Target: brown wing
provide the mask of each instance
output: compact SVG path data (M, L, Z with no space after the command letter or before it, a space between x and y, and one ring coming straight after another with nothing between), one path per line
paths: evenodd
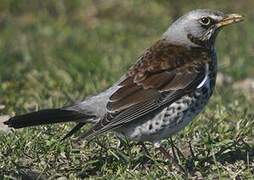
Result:
M137 63L131 68L123 81L119 83L119 89L111 96L107 105L108 112L103 119L98 122L93 128L80 138L89 138L111 129L113 129L146 115L151 112L158 110L170 104L184 95L190 92L198 86L205 77L206 71L206 64L210 61L210 56L209 52L203 49L195 48L190 49L181 46L177 46L169 44L164 41L159 41L144 53L144 55L140 57Z

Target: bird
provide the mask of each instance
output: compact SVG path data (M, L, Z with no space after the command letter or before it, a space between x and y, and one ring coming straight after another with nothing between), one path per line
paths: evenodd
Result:
M15 129L26 127L57 123L76 122L76 126L62 139L68 138L88 123L92 124L92 127L82 134L78 139L83 139L90 140L97 136L109 131L114 132L117 136L124 137L137 142L152 142L156 148L160 149L163 154L167 156L166 150L161 146L161 141L170 137L178 132L190 123L205 107L213 93L216 81L217 67L217 59L215 45L216 38L220 30L226 26L242 21L244 17L238 14L227 14L216 10L200 9L190 11L174 21L156 42L139 56L134 64L121 76L117 82L107 89L96 95L85 98L85 100L62 108L46 109L12 117L3 123Z

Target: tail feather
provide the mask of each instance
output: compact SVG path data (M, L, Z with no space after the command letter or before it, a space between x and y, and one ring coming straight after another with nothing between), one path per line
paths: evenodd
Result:
M59 109L44 109L46 110L42 110L22 115L15 116L4 122L4 124L8 125L9 127L18 128L22 128L32 126L36 126L40 125L57 123L75 121L92 118L95 116L88 115L75 111L71 110Z

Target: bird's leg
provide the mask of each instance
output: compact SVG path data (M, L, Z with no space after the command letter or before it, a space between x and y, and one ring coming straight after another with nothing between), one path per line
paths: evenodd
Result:
M175 161L175 160L166 149L162 147L159 143L155 143L154 145L156 150L160 151L164 156L164 157L170 161Z
M174 143L173 139L171 137L170 139L170 143L172 147L173 155L174 153L174 159L175 157L178 161L179 159L179 154L182 158L186 159L185 156L180 150ZM176 149L176 153L175 151Z
M151 156L146 146L143 142L139 142L138 145L140 145L143 153L144 155L144 159L143 159L141 164L143 165L143 166L151 163L152 161Z
M193 159L195 158L195 156L192 146L191 141L189 139L188 143L190 151L191 154Z
M141 148L142 150L145 154L146 155L149 157L150 157L150 154L146 146L143 142L139 142L138 145L141 145Z
M186 170L180 165L176 159L172 157L168 151L158 143L155 143L154 145L156 149L157 150L161 152L164 156L164 157L170 161L177 167L186 174L187 174ZM170 168L171 170L171 167Z
M174 159L178 159L175 151L175 147L174 149L175 146L172 139L170 137L170 142L171 146Z

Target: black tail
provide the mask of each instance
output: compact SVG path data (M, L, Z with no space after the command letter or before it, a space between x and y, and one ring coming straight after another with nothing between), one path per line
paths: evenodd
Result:
M86 119L93 118L93 116L91 116L71 110L57 109L44 109L46 110L41 110L39 111L13 117L3 123L10 127L17 128L22 128L32 126L36 126L46 124L75 121Z

